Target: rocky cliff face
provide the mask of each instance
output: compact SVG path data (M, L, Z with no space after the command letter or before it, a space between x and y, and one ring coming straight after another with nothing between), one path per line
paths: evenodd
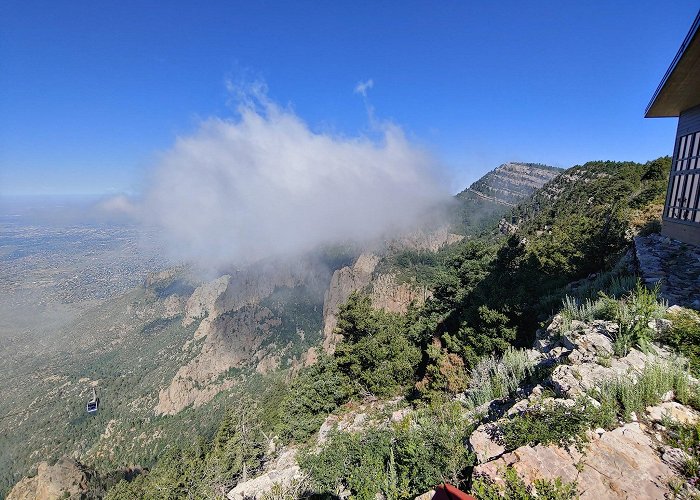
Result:
M194 338L203 337L204 342L198 355L179 369L169 385L160 391L158 404L155 409L156 414L175 414L191 404L197 407L209 401L217 394L233 385L233 379L222 376L232 368L239 368L250 362L254 363L265 358L266 354L260 350L261 344L270 334L270 330L281 323L268 308L251 305L242 308L229 315L217 316L211 318L206 329L198 328Z
M154 413L172 415L191 405L197 407L209 401L220 392L229 388L236 382L230 375L234 369L251 368L263 373L278 368L287 345L277 345L273 339L282 327L281 311L285 306L283 299L274 301L280 310L274 310L262 303L279 290L291 290L297 287L311 287L317 290L326 270L311 263L296 265L268 264L224 276L200 286L193 292L187 301L182 322L183 326L199 323L192 340L183 346L183 352L196 348L193 343L200 342L201 346L195 356L180 367L168 385L160 390ZM298 340L302 342L307 336L312 339L314 332L306 332L298 326ZM317 301L319 320L320 316L321 299L319 292Z
M532 163L509 162L498 167L481 178L457 196L463 198L478 197L508 206L514 206L561 173L562 170L544 165Z
M411 283L403 283L399 282L394 274L378 274L371 282L369 294L371 298L373 307L391 312L397 312L401 313L406 312L407 308L412 302L418 305L423 304L431 295L430 290L426 287Z
M92 474L89 470L74 460L64 457L51 467L47 462L40 462L36 476L23 479L15 485L6 498L10 500L35 500L82 499L88 491L90 478Z
M336 315L341 305L346 302L353 292L362 291L370 295L373 307L393 312L405 312L410 303L422 304L430 295L430 291L425 287L410 283L400 282L392 272L379 273L375 272L382 257L374 253L366 252L359 256L353 265L344 267L334 272L324 298L323 319L324 326L323 333L324 337L323 349L331 354L340 338L335 332L337 321ZM452 244L462 240L463 236L452 233L444 226L431 230L416 230L387 241L381 253L391 253L406 249L435 252L446 245Z
M430 230L416 230L392 239L387 242L387 250L390 252L405 249L421 250L435 252L446 245L452 244L462 240L463 236L451 232L447 226L443 226L436 229Z

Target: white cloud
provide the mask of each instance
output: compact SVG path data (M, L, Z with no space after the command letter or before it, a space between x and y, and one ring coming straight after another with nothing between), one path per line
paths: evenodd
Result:
M279 107L262 94L241 100L237 119L210 118L202 122L195 133L178 139L172 149L163 155L144 197L141 209L145 222L159 227L174 257L194 261L206 267L221 266L274 256L296 254L326 243L353 240L368 240L407 227L429 207L446 196L447 191L436 175L436 161L424 150L410 143L398 126L388 123L378 126L375 139L367 136L345 137L316 133L291 110ZM364 83L363 92L371 86L371 80Z
M354 89L354 93L362 95L364 97L366 97L367 93L367 91L373 87L374 83L372 79L369 79L363 82L358 82Z

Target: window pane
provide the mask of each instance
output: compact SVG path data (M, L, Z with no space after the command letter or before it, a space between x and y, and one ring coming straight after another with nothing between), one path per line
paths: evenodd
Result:
M697 168L700 162L697 157L700 151L700 132L696 133L694 139L691 156L695 158L693 158L690 163L689 168Z
M668 216L676 219L676 211L674 207L677 205L677 195L678 187L680 176L675 176L673 180L671 195L669 201L669 212Z
M681 159L684 158L684 151L687 138L687 136L684 136L680 138L679 143L676 160L676 163L674 167L674 170L681 170L682 164Z

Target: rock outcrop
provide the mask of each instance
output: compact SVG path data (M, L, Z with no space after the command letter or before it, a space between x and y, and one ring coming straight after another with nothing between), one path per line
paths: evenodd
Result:
M297 450L293 448L289 448L284 450L279 454L278 458L267 465L265 472L255 478L240 483L227 494L228 500L259 500L272 491L276 487L285 490L292 489L296 483L302 483L304 476L296 461Z
M376 255L369 253L362 253L352 266L347 266L334 272L331 279L329 287L325 294L323 311L324 323L324 338L323 347L326 352L332 353L340 338L335 331L337 324L337 315L340 305L347 301L352 293L363 289L369 285L374 271L380 259Z
M369 292L373 307L392 312L404 313L410 304L422 305L431 295L430 290L426 287L411 283L400 283L394 274L380 274L372 280Z
M50 465L46 462L41 462L38 466L37 476L22 479L14 486L5 499L9 500L29 500L80 499L84 498L89 488L89 483L92 473L84 466L72 459L64 457L54 465Z
M670 493L669 481L682 482L677 472L684 459L684 452L663 444L658 426L669 419L679 423L693 423L700 420L698 412L675 401L670 391L658 405L648 407L643 415L632 415L632 421L612 430L596 429L587 432L588 440L581 450L553 445L523 446L513 450L505 449L499 433L499 421L539 405L554 404L575 407L575 400L606 380L623 378L635 380L649 364L673 362L670 352L657 346L651 346L646 353L633 349L626 356L618 358L613 355L612 336L617 332L617 325L611 322L595 321L588 323L572 320L565 330L561 316L555 316L548 328L538 331L532 355L543 366L555 366L548 378L542 382L553 389L559 399L544 397L541 385L529 389L529 394L506 411L497 412L490 420L480 425L470 437L469 441L478 463L474 470L475 476L481 476L502 484L504 467L512 467L526 485L533 485L537 479L552 480L558 478L565 482L576 481L581 499L667 498ZM665 328L664 322L654 322L653 326L660 329Z
M556 364L549 381L558 396L568 398L575 398L605 380L618 377L634 377L642 371L647 364L668 359L670 352L653 344L646 353L633 348L626 356L618 358L613 355L612 335L616 332L618 327L616 323L597 320L588 323L572 320L569 331L562 332L562 316L556 316L547 329L538 331L535 343L536 350L551 364Z
M387 247L389 251L394 251L404 249L422 250L436 252L443 247L460 241L464 238L463 236L450 232L448 227L444 226L433 230L416 230L395 238L387 243Z
M213 281L200 285L192 294L187 301L185 309L185 316L182 322L183 326L188 326L198 320L202 320L195 335L195 338L206 336L209 332L212 322L221 311L221 300L229 285L231 277L228 275L224 275Z
M273 333L281 324L281 319L261 302L279 289L291 288L312 282L314 287L320 286L314 282L321 279L313 264L302 262L295 266L264 264L213 280L198 287L187 300L184 313L183 326L198 325L192 339L183 346L184 363L178 370L168 385L160 390L154 412L158 415L174 415L190 405L197 407L205 404L222 391L231 388L235 382L229 375L231 370L247 367L262 373L275 369L280 363L280 352L287 346L277 346L271 340ZM300 339L305 333L299 331Z
M477 196L504 205L513 206L526 198L562 172L562 170L544 165L529 163L510 162L500 166L488 173L457 196L464 198L471 196Z
M635 498L664 499L669 492L668 481L675 476L674 471L658 455L655 444L641 423L633 422L603 434L590 433L590 440L584 454L574 449L565 449L555 446L526 446L505 454L494 460L476 467L473 474L487 477L498 483L503 481L501 473L505 466L511 466L528 485L539 479L551 480L559 478L566 482L577 481L581 499L626 499Z
M199 354L179 369L170 384L159 392L159 400L155 410L156 414L172 415L191 405L197 407L209 401L220 392L231 387L234 381L220 376L228 370L265 357L259 351L261 344L269 335L271 328L279 325L279 319L275 318L269 309L258 306L247 306L234 314L218 316L211 319Z

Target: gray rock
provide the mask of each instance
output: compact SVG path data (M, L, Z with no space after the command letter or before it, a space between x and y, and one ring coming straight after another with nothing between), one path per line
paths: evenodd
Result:
M240 483L226 495L229 500L259 499L269 492L277 485L283 488L289 488L293 486L295 482L301 482L304 478L303 474L296 461L297 449L288 449L281 453L277 460L269 467L265 473L253 479Z
M684 451L678 448L674 448L669 446L664 446L662 449L662 460L667 464L673 468L678 471L683 471L685 464L691 457Z

